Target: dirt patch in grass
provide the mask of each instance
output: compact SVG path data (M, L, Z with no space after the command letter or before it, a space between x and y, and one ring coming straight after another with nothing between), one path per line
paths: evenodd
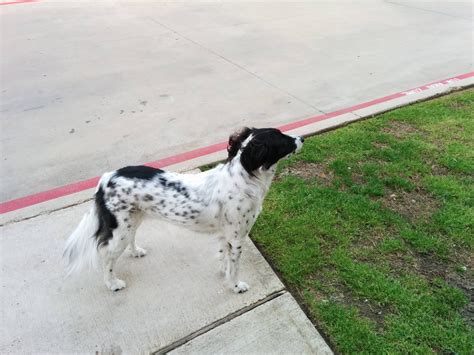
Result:
M291 166L286 168L280 173L280 177L288 176L289 175L296 176L302 179L307 180L312 179L316 179L320 182L325 186L331 185L333 174L328 168L326 164L306 162L301 161Z
M349 298L347 298L349 302L345 302L345 304L350 305L356 307L361 315L373 321L376 325L377 329L380 333L384 328L384 321L385 315L390 313L389 307L382 307L378 305L375 305L369 302L368 299L361 300L357 300Z
M467 109L470 107L469 103L460 101L459 101L454 100L450 102L449 101L448 106L454 109L457 109L462 110Z
M438 164L436 164L432 163L431 166L432 175L447 175L450 173L449 169Z
M439 202L428 194L421 190L408 191L400 190L386 194L381 200L382 205L387 208L413 221L415 219L422 219L426 220L430 218L433 213L439 208Z
M389 307L380 305L363 298L362 299L353 294L345 285L336 280L327 280L327 278L321 274L315 273L310 277L316 280L324 280L330 282L325 286L332 290L326 295L310 287L310 291L316 299L323 302L327 302L329 301L357 309L360 315L370 320L375 324L378 331L383 331L385 326L385 315L392 313Z
M384 319L385 315L391 313L389 307L385 307L371 302L367 299L359 299L348 290L346 290L342 287L337 291L339 292L333 294L330 298L333 301L349 306L356 308L361 316L365 317L374 322L376 326L378 331L383 331L384 327Z
M411 258L407 259L406 254L402 253L395 253L385 256L389 263L394 275L403 274L413 274L415 270L418 275L422 276L432 284L436 278L444 280L450 285L459 289L464 293L469 300L468 304L461 310L461 314L470 325L474 327L474 275L472 272L473 263L469 256L461 255L455 256L457 262L462 264L469 271L461 272L457 272L450 270L449 265L453 263L444 262L430 255L415 253L411 253Z
M389 127L386 127L381 130L383 132L388 133L392 135L397 138L403 138L409 134L416 132L420 132L414 127L404 122L396 121L392 121Z
M467 320L470 325L474 328L474 282L473 278L465 274L449 273L446 277L448 283L461 289L465 295L469 298L469 303L464 308L461 313L463 317Z
M372 144L375 148L380 149L384 149L389 147L389 145L384 143L378 142L373 142Z
M458 288L468 297L469 301L468 303L461 312L462 316L474 327L474 281L472 277L472 269L468 265L467 272L459 273L449 270L448 265L431 257L425 256L420 256L418 260L417 271L431 281L436 278L440 278L444 280L450 285Z

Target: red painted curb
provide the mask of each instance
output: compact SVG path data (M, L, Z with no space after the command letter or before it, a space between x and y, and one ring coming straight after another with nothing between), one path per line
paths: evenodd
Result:
M39 0L15 0L17 1L1 2L0 1L0 6L3 5L21 4L24 3L31 3L41 1Z
M470 72L446 79L433 82L416 88L386 96L373 100L336 111L312 117L291 123L278 127L281 131L287 131L328 119L347 113L372 106L398 98L422 92L426 90L448 84L457 81L469 78L474 76L474 72ZM0 203L0 214L2 214L30 206L92 188L96 186L100 177L96 177L87 180L74 183L52 189L12 200ZM186 152L144 164L145 165L157 168L161 168L200 157L224 150L227 146L226 142L216 144Z

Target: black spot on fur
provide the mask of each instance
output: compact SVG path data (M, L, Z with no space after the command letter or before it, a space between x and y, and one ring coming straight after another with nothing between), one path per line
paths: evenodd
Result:
M158 175L163 173L163 170L150 167L146 166L128 166L117 170L117 171L115 176L128 178L129 179L151 180Z
M152 201L154 198L152 195L148 194L146 194L143 198L144 201Z
M108 244L108 242L113 236L113 230L118 227L117 219L106 206L104 196L104 190L100 186L95 195L95 201L98 219L99 219L99 226L95 234L95 238L97 239L98 248Z

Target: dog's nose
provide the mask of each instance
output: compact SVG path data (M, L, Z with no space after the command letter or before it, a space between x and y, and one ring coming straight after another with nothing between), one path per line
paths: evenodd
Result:
M304 137L301 136L299 137L302 143L304 142Z

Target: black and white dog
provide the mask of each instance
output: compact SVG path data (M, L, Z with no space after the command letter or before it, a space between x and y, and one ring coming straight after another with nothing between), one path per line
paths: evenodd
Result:
M126 287L126 282L117 278L114 272L115 263L128 245L134 257L146 256L146 251L135 244L135 233L145 215L152 215L199 232L216 234L219 238L219 252L226 284L236 293L246 292L249 287L246 283L238 280L238 264L244 239L248 234L261 210L263 201L273 179L277 161L301 150L304 141L303 137L286 135L275 129L270 128L264 129L244 128L230 136L229 140L227 161L211 170L196 174L181 174L143 166L130 166L102 175L95 194L95 202L66 243L64 255L67 260L69 273L79 270L85 266L95 265L99 255L103 263L105 284L112 292Z

